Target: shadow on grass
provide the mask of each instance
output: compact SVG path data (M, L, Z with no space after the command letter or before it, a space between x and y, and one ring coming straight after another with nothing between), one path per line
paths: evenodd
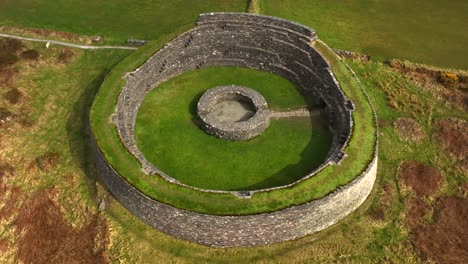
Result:
M331 135L325 125L326 121L321 118L314 117L310 119L311 125L314 131L308 143L300 155L300 161L297 163L288 165L276 173L252 185L237 189L231 191L238 191L255 190L280 186L292 183L306 176L306 175L320 166L325 158L331 145ZM303 122L302 118L293 118L297 120L290 120L293 122ZM317 136L317 134L321 134L321 136Z
M75 103L67 121L66 131L67 130L70 151L74 161L86 175L86 181L90 192L91 198L96 199L97 190L96 187L96 182L99 180L98 175L94 165L90 141L89 112L92 103L96 94L106 75L106 71L104 70L89 83L83 90L81 95Z

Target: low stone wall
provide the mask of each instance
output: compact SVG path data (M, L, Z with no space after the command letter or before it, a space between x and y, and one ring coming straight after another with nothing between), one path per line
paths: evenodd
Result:
M359 207L366 199L370 193L375 182L377 169L377 152L374 156L366 171L351 182L323 198L301 205L269 213L241 216L219 216L202 214L180 209L161 203L150 198L135 188L123 179L106 161L98 147L94 144L93 148L97 167L102 179L116 199L131 212L148 224L174 237L213 247L247 247L277 243L302 237L324 229L338 222Z

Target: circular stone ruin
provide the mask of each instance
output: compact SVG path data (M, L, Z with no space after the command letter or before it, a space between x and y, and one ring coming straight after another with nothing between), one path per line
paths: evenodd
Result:
M352 112L356 107L343 93L326 60L311 44L318 38L313 29L288 20L267 16L243 13L209 13L199 15L196 27L179 35L149 58L137 69L125 75L125 85L121 89L114 112L110 117L119 137L105 139L121 143L131 155L138 160L144 173L167 180L166 184L174 184L181 188L191 188L190 192L202 192L211 199L219 199L220 195L232 194L239 198L250 198L258 192L274 192L279 189L286 191L300 182L305 181L329 166L340 163L346 156L344 150L353 132ZM299 87L301 93L323 107L322 114L328 119L328 127L332 134L332 143L324 162L316 169L294 183L273 188L239 192L201 189L183 184L166 174L148 161L138 147L135 138L135 120L141 104L148 93L162 83L185 72L214 66L236 66L271 72L288 79ZM212 215L179 208L164 203L150 197L115 169L108 144L102 144L103 137L96 138L95 123L103 124L101 119L92 120L98 110L93 106L91 113L91 127L93 131L93 149L99 174L115 198L130 211L150 225L177 238L215 247L232 247L265 245L295 239L324 229L336 223L357 209L371 192L377 174L377 143L372 157L366 168L350 182L340 186L322 198L275 211L242 216L235 212L230 215ZM266 104L243 92L234 96L228 92L224 98L238 103L237 107L244 107L252 111L251 115L226 118L209 119L210 112L214 115L229 102L208 99L212 96L208 91L206 106L202 100L199 114L206 127L217 127L213 131L230 139L234 138L220 128L227 123L231 124L260 120L241 138L247 138L260 134L268 125L269 116ZM116 90L100 91L97 96L102 101L103 96ZM235 89L231 87L221 89Z
M201 120L201 126L204 131L218 138L236 141L239 140L249 140L261 134L269 126L270 114L266 101L261 94L254 90L244 87L231 85L233 86L222 86L213 88L206 91L200 99L197 105L197 112L198 116Z

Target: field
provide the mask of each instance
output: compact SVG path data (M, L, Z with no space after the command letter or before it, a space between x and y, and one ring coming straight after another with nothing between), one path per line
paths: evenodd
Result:
M150 0L136 1L126 0L73 2L66 0L29 1L25 0L14 1L10 0L1 0L0 5L0 25L20 27L43 28L53 30L77 33L83 35L101 35L105 42L122 44L129 38L134 38L152 40L161 35L171 33L182 27L193 24L200 13L219 11L227 11L244 12L247 8L247 0L231 0L227 1L203 0L192 1L188 8L185 1L179 0L166 1L162 0Z
M109 73L136 67L158 47L192 24L198 11L212 8L246 10L247 1L197 1L187 7L180 1L164 1L176 14L157 21L152 19L168 12L149 2L121 1L125 6L91 2L80 4L84 11L74 12L67 1L6 1L0 2L0 24L51 29L90 35L100 33L111 43L122 43L128 36L161 39L133 53L126 51L86 51L53 46L49 49L32 43L0 40L0 263L310 263L467 263L468 167L468 120L466 95L468 72L441 68L395 60L384 63L383 58L400 58L449 67L467 68L463 46L466 41L466 3L451 1L441 3L412 1L399 5L400 1L344 1L340 5L327 1L294 1L260 0L260 12L287 17L312 26L318 30L319 37L332 47L366 52L373 55L371 60L358 54L343 59L358 75L377 112L379 128L379 165L377 181L370 196L359 209L337 224L321 232L293 241L258 248L220 249L210 248L179 240L153 229L131 214L113 198L98 179L90 153L87 113L101 84L121 85L121 80ZM187 192L181 193L167 187L165 196L157 192L158 198L202 211L209 208L221 214L242 208L259 211L286 206L270 196L261 196L252 204L238 204L232 207ZM278 197L299 202L324 195L338 182L319 181L298 188L290 194L278 193ZM359 91L343 64L318 41L316 46L331 62L336 75L347 93ZM352 157L359 160L361 153L372 147L365 134L356 134ZM120 161L123 168L138 169L138 163L124 158ZM111 93L102 100L112 106L116 95ZM456 76L449 83L441 77L445 72ZM141 188L161 186L161 182L156 180ZM358 120L368 118L371 114L368 108ZM338 170L343 177L336 181L347 182L347 176ZM105 137L115 136L112 131L101 135ZM99 5L109 5L105 13ZM434 31L441 35L432 39ZM125 25L121 20L133 21ZM171 32L166 37L160 32ZM356 165L355 172L363 169ZM173 197L183 197L176 202Z
M232 142L215 138L207 134L196 125L196 105L203 92L216 86L234 84L256 89L265 97L270 109L282 111L307 107L304 97L299 93L298 88L287 80L276 75L260 71L228 67L224 68L216 67L189 72L162 84L147 95L140 109L136 124L136 140L148 160L169 175L186 184L206 189L233 190L267 188L291 183L301 178L322 163L327 153L331 142L331 136L317 118L313 124L309 118L301 118L272 120L270 125L261 136L245 142Z
M301 0L266 0L260 1L260 13L287 18L307 25L315 29L319 37L334 48L361 52L380 59L396 58L451 68L457 68L468 69L468 52L465 47L468 42L468 36L465 29L468 28L468 21L465 16L468 11L468 2L464 1L452 0L442 2L434 0L426 1L418 0L408 1L396 0L373 1L355 0L337 1L321 0L317 1Z

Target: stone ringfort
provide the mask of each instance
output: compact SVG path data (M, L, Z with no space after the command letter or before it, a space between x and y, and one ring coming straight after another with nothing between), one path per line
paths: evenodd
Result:
M309 96L318 105L323 106L322 114L328 121L328 125L333 137L331 147L322 165L298 181L306 180L322 169L333 164L339 164L346 156L343 150L349 141L353 130L352 113L354 105L343 93L326 60L310 44L317 39L315 31L305 26L283 19L260 15L241 13L206 13L199 16L196 27L178 36L148 59L142 66L125 76L126 82L121 91L112 119L122 143L128 150L141 163L142 169L148 175L160 176L169 182L202 191L211 192L231 193L242 198L248 198L255 193L290 187L295 184L267 189L237 192L206 190L184 185L158 169L156 164L151 164L144 156L137 146L134 134L136 118L140 105L147 94L160 84L187 71L214 66L235 66L267 71L285 77L297 85L304 96ZM360 206L370 193L376 177L377 163L377 150L365 171L348 184L339 188L323 198L274 212L240 216L222 216L202 214L167 205L149 197L130 184L109 165L96 142L94 149L98 171L114 197L130 211L147 223L166 233L179 238L210 246L227 247L265 245L298 238L325 229L342 219ZM208 131L209 133L232 140L245 140L258 135L268 126L269 120L268 108L261 101L253 104L256 111L253 117L248 120L250 129L244 134L234 129ZM203 118L203 101L202 107L198 109L206 128L210 122ZM245 92L241 87L223 87L240 93ZM256 98L256 94L247 94L248 99Z

